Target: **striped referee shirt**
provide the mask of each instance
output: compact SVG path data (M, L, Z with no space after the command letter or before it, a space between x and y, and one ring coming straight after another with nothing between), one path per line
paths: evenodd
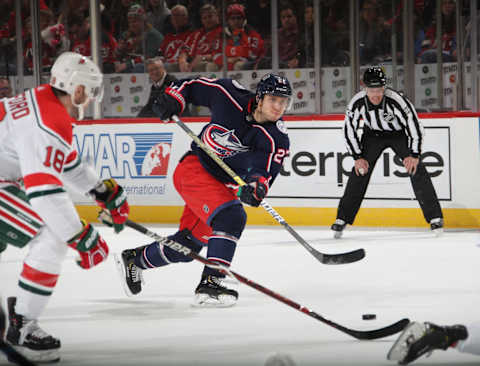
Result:
M408 138L408 146L411 156L418 157L421 153L424 131L415 109L411 102L405 97L394 90L386 88L382 101L379 105L375 105L369 101L365 90L358 93L352 98L347 107L345 118L344 135L349 153L356 159L362 157L362 146L359 131L362 123L368 128L374 131L385 132L404 131Z

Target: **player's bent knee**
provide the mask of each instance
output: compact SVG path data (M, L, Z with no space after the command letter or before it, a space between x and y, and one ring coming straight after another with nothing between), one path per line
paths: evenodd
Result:
M245 227L247 218L246 212L241 204L235 204L230 206L229 206L217 213L211 224L213 231L224 232L232 235L239 239Z

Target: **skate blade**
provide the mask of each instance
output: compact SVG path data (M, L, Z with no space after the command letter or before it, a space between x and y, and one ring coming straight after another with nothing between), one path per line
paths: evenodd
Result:
M411 344L420 338L425 334L426 328L424 324L416 322L411 322L403 331L393 345L389 351L387 355L387 359L393 361L397 361L402 362L408 354L410 344Z
M342 237L343 233L343 231L334 231L334 238L336 239L340 239Z
M55 363L60 361L60 356L59 349L47 350L32 350L28 348L20 346L16 346L12 345L15 350L26 358L30 361L37 363ZM10 363L14 361L9 359Z
M121 280L122 286L126 295L129 297L133 297L135 294L132 293L126 281L126 273L125 266L123 262L123 260L120 254L114 253L114 260L116 265L117 271L119 275Z
M193 307L206 308L222 308L231 307L236 304L237 300L234 296L228 295L221 295L217 298L213 298L206 294L196 294L194 298L194 302L192 304Z
M442 228L437 228L439 229L434 229L433 232L436 237L439 237L443 235L444 229Z

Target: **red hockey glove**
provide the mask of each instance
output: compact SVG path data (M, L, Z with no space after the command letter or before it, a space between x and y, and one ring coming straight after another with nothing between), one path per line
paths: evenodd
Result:
M103 184L89 192L94 196L97 203L102 209L107 209L110 213L113 222L106 222L102 220L103 223L109 226L113 226L116 233L118 233L123 230L124 226L129 214L129 207L126 194L121 186L112 178L103 181Z
M237 195L241 201L249 205L254 207L258 207L268 192L268 184L267 179L262 176L252 176L246 179L247 184L239 188Z
M85 269L90 269L103 261L108 257L109 249L105 241L94 227L89 223L84 220L81 220L83 228L80 232L67 242L70 247L78 251L80 258L76 260L78 265Z

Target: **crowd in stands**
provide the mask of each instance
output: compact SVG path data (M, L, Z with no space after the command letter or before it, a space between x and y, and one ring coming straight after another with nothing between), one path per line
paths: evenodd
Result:
M271 0L200 0L196 1L148 0L101 0L101 53L104 73L121 73L146 72L146 60L161 56L166 72L212 72L226 69L235 70L269 69L272 65ZM346 66L350 64L350 8L344 1L320 0L319 20L314 13L313 0L278 0L278 56L280 68L294 68L313 67L315 44L320 43L321 66ZM66 50L71 50L91 57L89 0L39 0L40 10L41 52L41 69L47 73L57 55ZM359 5L359 47L360 65L390 62L392 58L392 35L397 38L397 60L402 62L402 11L405 0L360 0ZM436 63L437 52L435 10L437 0L414 0L415 54L417 63ZM15 0L1 0L0 7L0 75L16 74L16 59ZM456 61L457 54L455 0L441 0L441 37L443 62ZM30 0L22 0L21 10L23 51L25 74L31 74L33 70ZM314 40L314 23L320 21L320 40Z

